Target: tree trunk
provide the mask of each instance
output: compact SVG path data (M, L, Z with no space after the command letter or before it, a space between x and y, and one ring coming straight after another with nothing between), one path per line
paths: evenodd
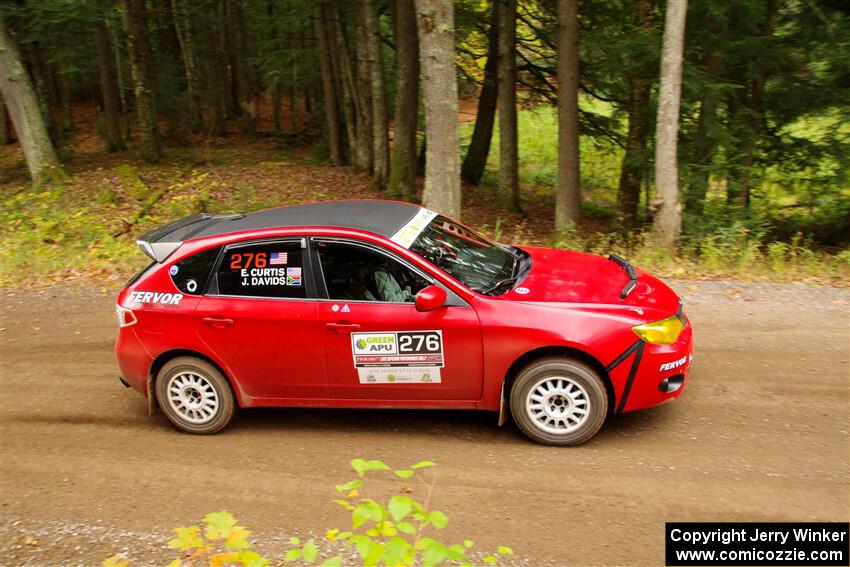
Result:
M53 116L53 111L59 104L59 96L51 73L43 58L39 41L32 41L25 46L29 59L32 76L32 81L43 118L48 132L55 141L61 137L60 129Z
M383 190L387 185L389 174L389 153L387 103L383 72L383 64L382 51L378 34L378 16L376 0L363 0L362 4L367 42L367 47L372 107L372 134L374 165L372 175L372 186Z
M66 73L56 73L55 81L57 85L59 93L61 109L61 116L60 125L62 137L67 136L74 131L75 125L73 118L71 97L72 97L70 81Z
M752 166L754 162L757 141L762 132L762 126L764 114L764 103L765 85L768 75L763 64L758 59L755 63L755 76L752 83L749 99L746 103L747 110L743 118L746 133L742 142L742 172L740 184L740 202L745 208L750 206L750 195ZM765 19L760 31L763 38L768 38L773 35L779 8L779 0L767 0Z
M124 136L127 141L131 141L132 136L130 115L126 98L124 77L121 62L120 45L116 28L111 19L106 19L104 23L106 27L111 47L115 45L114 56L114 66L118 98L120 105L120 113L123 118L123 126Z
M233 69L236 91L236 98L241 120L241 131L244 136L252 137L256 135L256 102L252 74L249 62L246 42L245 21L242 0L227 0L227 20L230 33L231 50L233 58Z
M647 159L646 152L651 123L648 113L651 90L651 78L641 69L635 69L628 78L629 88L628 127L625 152L622 163L619 182L617 206L620 224L625 231L633 229L636 225L641 186L644 176ZM638 0L637 13L637 27L647 34L651 31L654 0Z
M336 39L335 49L339 55L339 83L342 88L342 113L345 120L345 132L348 144L348 158L359 169L366 169L369 164L369 154L368 149L365 153L359 145L358 133L358 124L361 114L361 104L350 56L341 18L336 4L332 4L332 30L331 37Z
M174 27L178 40L183 61L187 85L187 94L189 121L190 128L194 132L203 131L203 119L201 111L200 92L198 85L198 75L194 52L194 45L187 8L185 4L186 0L171 0L171 4L174 21Z
M516 90L517 77L516 56L516 0L498 0L499 18L499 39L498 43L499 57L498 84L499 140L499 166L498 185L501 204L513 211L521 211L519 188L518 163L517 95Z
M395 0L395 35L397 70L396 101L395 105L394 136L390 173L389 190L390 195L407 200L414 200L416 193L415 181L416 177L416 143L419 84L419 53L414 0Z
M690 177L688 190L686 196L685 210L692 214L702 214L710 180L709 167L715 152L716 142L712 133L717 127L717 112L718 102L714 92L706 92L701 99L697 130L695 136L694 159L694 170ZM722 60L716 51L710 51L706 56L705 61L706 73L713 78L719 78L722 71Z
M6 108L1 91L0 91L0 146L4 146L10 143L10 135Z
M0 92L6 104L26 161L32 180L37 183L46 181L57 174L61 174L58 161L47 131L34 88L22 62L18 48L6 28L5 20L0 15Z
M317 39L320 62L326 124L330 163L340 166L343 162L342 140L338 106L338 100L331 61L330 48L326 31L327 27L322 4L317 4L313 10L315 31Z
M364 157L365 171L371 175L374 169L374 155L372 119L372 104L371 83L368 50L368 40L366 30L364 10L358 9L356 32L356 90L359 94L360 105L357 122L357 139L358 155Z
M423 205L455 219L461 220L461 199L459 162L457 81L455 73L455 44L453 2L449 0L415 0L420 47L420 59L423 76L427 146L426 155L426 172L423 199Z
M462 179L468 183L475 185L479 184L484 172L489 154L498 98L498 60L499 18L498 1L492 4L491 26L488 35L488 54L484 69L484 76L478 102L475 124L469 147L462 163L461 174Z
M114 61L109 33L104 22L97 22L94 32L97 56L100 87L104 113L104 139L107 151L112 152L121 151L126 148L121 133L121 114L119 94L113 65Z
M578 56L578 0L558 0L558 55L557 70L558 92L558 175L555 214L555 229L560 231L578 223L580 212L579 129L578 116L579 61Z
M152 81L149 69L152 53L150 47L147 26L147 18L144 0L121 0L122 17L126 35L128 56L134 87L137 119L139 124L142 157L149 161L157 161L161 155L156 104Z
M687 6L687 0L670 0L667 5L664 28L658 107L656 125L656 141L655 174L657 193L656 203L657 209L654 220L653 230L659 243L674 254L676 239L681 231L681 208L679 201L677 148L684 40Z

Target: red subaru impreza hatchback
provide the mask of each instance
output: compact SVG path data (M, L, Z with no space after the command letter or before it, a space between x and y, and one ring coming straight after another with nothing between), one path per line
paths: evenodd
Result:
M609 258L552 249L501 245L442 215L410 203L353 200L306 204L228 216L194 215L167 225L142 237L137 244L154 262L133 278L119 295L116 310L120 329L115 347L123 383L146 395L151 412L156 402L174 426L191 433L215 433L229 424L237 408L276 406L479 409L499 412L500 425L510 414L527 437L548 445L576 445L593 437L609 415L658 405L682 394L692 355L692 332L678 296L666 285L614 255Z

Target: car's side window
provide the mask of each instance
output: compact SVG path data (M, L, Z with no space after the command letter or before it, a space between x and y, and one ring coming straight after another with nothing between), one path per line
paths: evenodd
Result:
M305 256L301 239L284 241L274 241L231 246L227 248L219 265L217 274L218 292L221 295L281 298L297 298L302 299L307 297L304 269Z
M353 243L330 241L314 241L318 253L325 285L329 299L338 300L371 301L401 303L414 302L416 293L431 283L422 276L393 258L369 247Z
M180 261L169 267L169 273L173 282L178 289L185 294L200 295L204 293L208 281L220 251L220 247L213 248L194 254Z

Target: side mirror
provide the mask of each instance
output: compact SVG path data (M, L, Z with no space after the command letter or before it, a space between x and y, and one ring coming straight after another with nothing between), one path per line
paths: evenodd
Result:
M424 312L433 311L443 306L447 299L446 291L437 285L429 285L418 292L415 298L415 306L417 311Z

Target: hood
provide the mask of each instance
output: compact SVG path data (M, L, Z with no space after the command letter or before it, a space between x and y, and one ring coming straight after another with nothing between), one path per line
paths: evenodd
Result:
M509 292L497 297L507 300L531 302L599 304L655 309L672 314L677 311L680 300L674 291L657 278L637 269L638 280L636 288L624 300L620 300L620 292L629 281L626 271L617 263L604 257L580 252L532 247L522 247L531 257L531 269L525 278Z

